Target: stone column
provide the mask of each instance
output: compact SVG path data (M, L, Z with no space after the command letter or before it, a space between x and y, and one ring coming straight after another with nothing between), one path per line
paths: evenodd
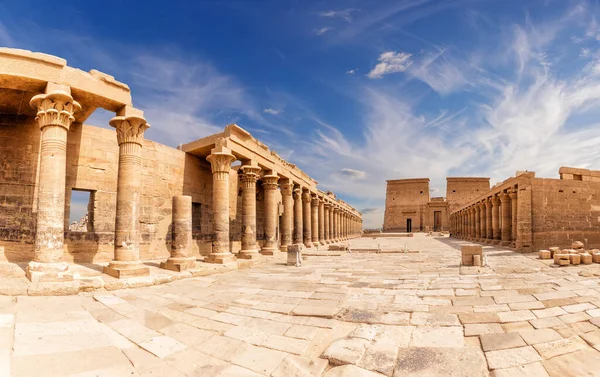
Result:
M286 252L288 247L292 244L293 240L294 212L294 199L292 195L293 189L293 184L288 178L281 181L281 190L283 208L283 212L281 224L281 251Z
M277 195L277 190L279 177L276 175L264 175L262 179L262 184L264 195L264 224L265 242L263 247L261 250L261 254L268 255L272 255L279 252L277 236L278 210ZM284 194L282 189L282 198Z
M475 235L475 240L479 240L481 238L480 217L480 209L477 203L473 207L474 219L474 223L475 227L474 231Z
M312 246L317 247L319 246L319 200L317 194L311 194L311 234Z
M485 243L485 239L487 238L486 231L487 233L486 220L487 216L486 215L486 210L484 202L483 202L478 203L478 204L480 216L480 241Z
M171 255L166 262L161 262L161 268L179 272L194 268L196 265L196 258L191 256L192 234L192 196L174 196L172 200L171 251Z
M510 244L512 223L511 214L512 214L511 205L511 199L507 193L502 193L500 197L502 212L501 246L509 246Z
M492 204L492 223L493 243L495 244L499 244L500 237L499 226L499 212L500 200L499 200L497 195L493 195L491 200Z
M493 238L492 214L492 203L490 199L489 198L485 200L486 216L486 237L487 241L485 242L489 243Z
M294 223L293 240L293 244L303 244L303 211L302 194L302 190L300 186L295 186L293 191L294 205Z
M228 148L221 146L217 146L211 150L211 154L206 159L211 163L213 176L213 202L212 206L213 212L213 238L211 254L204 260L209 263L218 263L222 264L236 260L230 250L230 199L229 190L230 186L229 181L231 167L231 163L236 159Z
M81 109L80 104L71 97L71 92L69 87L52 83L48 83L44 94L40 94L33 97L29 105L37 111L36 120L41 131L40 146L38 195L37 210L37 223L35 237L34 258L28 265L26 271L27 278L33 282L49 282L72 281L74 276L69 272L69 264L62 261L64 240L66 167L67 134L71 124L75 119L73 114Z
M141 111L126 106L115 117L110 120L110 125L116 128L119 151L119 159L117 189L117 197L115 231L114 248L114 259L102 270L107 274L116 278L125 278L135 276L149 275L149 268L141 263L139 256L139 245L140 231L139 214L141 190L141 151L144 132L149 126L146 122Z
M324 245L326 244L325 239L325 205L323 197L319 197L318 219L319 228L318 231L318 236L320 245Z
M331 205L325 201L324 206L324 239L326 244L327 244L331 243L330 226L330 215Z
M335 206L332 211L333 215L333 222L332 220L333 228L333 241L335 242L339 242L339 234L338 221L339 209Z
M472 213L472 209L470 206L467 210L467 219L468 233L468 237L469 239L474 237L473 230L473 225L472 220L473 218Z
M512 222L511 231L511 241L515 242L516 244L517 234L517 209L518 207L517 190L512 190L509 194L509 196L511 200L511 207L512 211L511 218Z
M260 167L250 163L250 165L242 165L240 168L240 179L242 183L242 219L241 242L241 249L237 257L244 259L255 259L260 255L258 249L256 238L256 184Z
M310 191L307 190L302 192L303 210L303 242L306 248L312 248L312 226L311 222L312 218L311 211L311 200L312 200L311 196Z

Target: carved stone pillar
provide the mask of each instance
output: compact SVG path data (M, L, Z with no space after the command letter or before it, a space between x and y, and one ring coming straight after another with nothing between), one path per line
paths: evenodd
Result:
M474 222L475 230L474 228L475 238L477 240L479 240L481 236L480 227L480 209L479 207L476 203L473 207L474 218Z
M191 256L192 234L192 196L174 196L172 200L171 255L166 262L161 262L161 268L180 272L196 267L196 258Z
M303 212L303 242L306 248L312 248L312 231L311 233L312 228L311 219L312 219L311 212L311 196L310 191L307 190L302 192Z
M41 131L37 215L37 223L35 239L34 259L28 265L26 272L28 279L33 282L49 282L72 281L74 276L69 272L68 265L62 261L64 247L64 222L66 171L66 159L67 133L74 119L74 113L82 109L80 104L71 97L70 87L48 83L46 89L46 94L40 94L33 97L29 105L37 111L36 120Z
M502 212L501 244L503 246L509 246L510 244L512 223L511 214L512 214L511 205L511 200L508 194L504 193L500 195L500 197Z
M256 240L256 184L258 177L259 167L255 165L244 165L240 167L240 179L242 183L242 220L241 243L241 249L237 257L244 259L256 259L259 255L258 246Z
M211 263L220 263L222 264L236 260L231 252L230 241L230 187L229 180L231 167L231 163L236 159L228 148L220 146L211 150L211 154L206 159L211 163L213 176L213 240L211 253L204 261Z
M318 222L319 226L318 231L318 236L320 245L324 245L326 244L325 239L325 205L324 200L321 196L319 199L318 218Z
M493 240L492 210L492 203L490 199L489 198L485 200L486 216L486 239L487 239L486 243L488 243L492 240Z
M288 247L292 244L293 240L294 209L294 199L292 195L293 189L293 184L288 178L281 181L281 190L283 209L283 213L281 223L281 251L286 252Z
M325 205L325 242L328 244L332 243L332 208L331 204L326 202Z
M265 242L263 247L261 250L261 254L272 255L279 252L277 236L278 211L277 198L277 190L279 177L276 175L264 175L262 179L262 184L264 195L264 224ZM282 188L282 199L284 194ZM285 215L285 204L284 206L284 217Z
M334 207L332 211L333 215L333 241L335 242L340 242L339 235L338 220L339 210L337 207Z
M500 201L497 195L493 195L491 200L492 206L492 221L493 243L495 244L499 244L500 239L499 218L499 211Z
M512 213L511 218L512 222L511 233L511 241L515 242L516 244L517 236L517 213L518 205L517 190L512 190L509 194L509 196L511 200L511 205Z
M294 205L294 223L293 240L293 244L303 244L303 211L302 194L302 190L300 186L295 186L293 191Z
M311 197L311 234L312 246L317 247L319 246L319 200L317 194L312 194Z
M478 205L480 217L480 242L484 242L487 236L486 235L487 230L486 223L487 216L486 215L486 210L484 202L479 202Z
M135 276L149 275L149 268L140 262L139 247L140 229L139 216L141 189L141 152L144 133L149 127L141 111L126 106L118 115L110 120L109 124L116 129L119 148L119 160L117 190L116 221L115 225L114 258L102 271L107 274L116 278L125 278Z

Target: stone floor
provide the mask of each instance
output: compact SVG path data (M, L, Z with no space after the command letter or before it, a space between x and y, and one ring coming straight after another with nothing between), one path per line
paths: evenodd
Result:
M309 256L302 267L288 267L280 261L271 261L247 269L171 282L163 285L60 297L0 296L0 376L251 376L322 376L332 377L351 376L509 376L598 376L600 369L600 289L599 285L600 265L553 267L550 262L489 246L483 247L488 267L459 267L460 240L418 234L411 238L366 238L350 241L354 249L382 251L354 253L337 256ZM410 253L393 253L403 249Z

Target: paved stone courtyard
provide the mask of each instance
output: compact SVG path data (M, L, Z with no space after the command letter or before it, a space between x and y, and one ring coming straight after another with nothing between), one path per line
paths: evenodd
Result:
M592 376L600 374L600 310L599 265L552 267L551 262L489 246L484 247L488 267L459 267L461 240L417 234L414 238L364 238L351 241L353 249L381 249L381 253L354 252L340 256L310 256L300 268L286 266L278 259L249 269L184 280L151 287L59 297L0 296L0 376L277 376L446 376Z

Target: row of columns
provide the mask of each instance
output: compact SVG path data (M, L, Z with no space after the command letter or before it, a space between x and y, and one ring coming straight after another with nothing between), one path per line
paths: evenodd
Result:
M360 236L363 222L360 217L345 209L340 205L327 200L325 196L313 192L286 178L281 179L271 171L261 177L259 174L261 169L254 161L244 160L240 169L240 180L242 184L242 224L241 249L237 256L244 259L253 259L262 254L271 255L279 251L286 251L288 246L295 244L302 244L307 247L315 247ZM230 252L229 233L229 175L231 164L236 158L227 147L217 144L207 159L211 164L213 175L213 231L214 235L212 252L205 261L213 263L226 263L234 260L234 255ZM264 219L265 245L259 249L256 237L256 199L257 189L256 184L259 179L263 181L264 199ZM277 225L279 217L276 191L280 186L283 208L281 227L281 245L278 244Z
M511 189L496 193L489 197L468 206L450 215L452 234L457 237L474 241L505 246L510 246L515 244L517 239L517 213L518 195L516 189Z

